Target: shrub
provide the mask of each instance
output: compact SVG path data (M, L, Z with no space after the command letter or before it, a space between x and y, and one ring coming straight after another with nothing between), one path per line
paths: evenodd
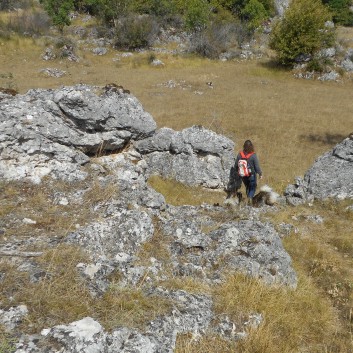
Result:
M240 22L224 23L217 23L213 22L212 24L203 30L194 33L191 38L190 52L194 52L204 57L207 57L213 59L218 58L221 53L226 52L229 48L240 45L246 35L246 31L243 26Z
M322 62L319 59L315 58L311 60L310 60L307 66L307 71L311 72L312 71L319 72L323 72L324 70L324 66Z
M268 13L262 3L257 0L249 0L249 1L246 5L241 12L243 18L246 20L248 29L252 31L253 31L260 26L263 22L268 16Z
M131 11L131 1L127 0L99 0L96 4L98 15L105 23L111 26L116 26L118 19L127 16Z
M142 14L147 14L154 15L158 17L168 17L176 14L177 10L176 5L174 1L166 0L135 0L132 5L133 11Z
M119 21L117 27L117 35L115 43L115 47L119 48L128 49L134 49L146 47L150 46L155 38L159 30L159 26L153 17L145 15L146 16L137 16L131 15Z
M48 16L45 12L39 11L32 12L24 11L22 12L16 12L10 15L9 20L7 24L8 29L9 29L20 34L28 33L31 34L42 34L46 32L49 28L51 24L51 22Z
M325 4L329 7L333 14L333 21L336 23L344 25L351 26L353 25L353 12L350 10L351 2L350 0L322 0L324 4Z
M74 0L40 0L40 3L43 4L44 8L52 19L54 25L58 26L61 32L64 26L70 24L69 14L74 8Z
M0 3L0 11L5 11L9 10L20 9L18 8L24 9L28 8L33 7L34 3L34 1L32 0L1 0Z
M302 55L307 56L311 56L320 49L330 47L334 42L334 30L325 27L325 22L331 19L330 13L320 0L293 0L290 6L285 13L284 17L275 26L271 34L270 43L270 47L276 51L280 63L287 65L293 63L298 56Z
M184 16L185 26L187 30L192 31L200 30L206 27L210 17L211 12L211 8L209 3L205 0L190 0L186 2L186 6Z
M248 5L251 0L218 0L218 3L224 8L232 12L237 15L241 18L243 17L243 11ZM275 10L274 1L272 0L258 0L258 2L262 5L265 10L267 14L267 16L271 17L275 15Z

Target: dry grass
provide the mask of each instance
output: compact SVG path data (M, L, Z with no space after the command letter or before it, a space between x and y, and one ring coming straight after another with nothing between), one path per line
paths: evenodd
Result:
M173 290L182 290L195 294L211 294L211 290L210 285L203 281L195 278L193 277L186 276L182 277L172 277L166 281L162 281L161 280L160 285L168 289Z
M208 190L204 188L200 187L190 187L171 179L167 179L154 175L149 178L148 182L150 186L160 193L164 195L167 203L178 206L179 205L199 205L203 203L213 204L223 202L224 198L224 193L220 191L216 191Z
M170 311L171 309L171 304L169 300L155 296L147 296L138 288L129 288L125 289L117 288L113 288L106 292L101 299L94 304L93 311L93 315L108 331L120 326L143 329L145 324Z
M4 263L0 264L0 273L5 274L0 291L0 299L3 307L15 306L21 304L28 305L29 313L22 325L23 331L35 333L45 328L78 320L86 316L91 316L100 322L107 331L119 326L142 328L148 322L170 310L170 303L167 299L145 295L140 288L120 288L118 282L101 297L96 298L91 295L87 285L79 275L76 267L79 262L89 262L88 256L79 248L67 245L60 245L54 249L46 251L38 260L38 265L45 275L42 279L35 283L30 282L27 274L18 271ZM0 340L5 341L0 332ZM11 297L11 302L7 299Z
M300 276L299 284L296 290L280 287L270 287L255 279L251 279L242 275L237 274L228 276L223 284L213 290L216 312L221 315L226 315L235 322L237 327L250 315L256 313L262 313L263 321L257 329L247 328L247 338L237 342L227 341L213 335L209 335L196 339L189 335L183 335L178 337L176 353L197 353L232 352L261 353L332 352L338 352L337 348L339 324L336 313L327 299L322 296L307 278Z
M232 353L237 352L237 347L236 343L222 339L218 336L214 335L208 335L204 338L200 339L193 337L192 334L181 334L183 335L178 335L177 340L175 353L215 353L213 352L222 353Z
M165 264L170 263L170 253L169 246L170 238L164 235L160 225L158 219L154 219L154 225L155 229L153 237L146 242L142 244L142 245L137 255L138 260L139 264L147 265L150 264L150 259L153 258Z
M329 351L338 326L336 315L329 302L323 298L312 283L306 278L299 275L299 284L296 290L280 287L270 287L257 280L240 275L235 275L227 278L226 282L215 290L215 309L220 313L226 313L236 322L253 313L262 313L264 320L258 329L250 330L248 338L238 343L238 351L250 353L259 352L275 352L282 353L304 351L316 352Z
M83 225L91 221L93 217L99 218L99 214L92 209L98 204L103 205L120 193L115 185L101 185L98 181L94 180L70 184L58 181L46 180L41 185L33 185L29 183L13 182L6 182L0 183L0 190L3 196L0 202L0 227L7 223L5 237L10 237L14 235L27 237L33 235L54 235L58 237L64 238L69 232L74 230L76 225ZM55 193L61 193L62 197L69 197L70 193L76 190L81 192L85 191L79 208L75 200L71 200L67 205L61 205L55 198ZM30 224L22 223L25 218L33 220L36 223Z
M24 287L20 288L15 298L16 302L26 304L29 310L29 315L26 316L25 327L33 332L38 332L44 328L53 326L62 323L68 323L79 319L90 314L92 300L90 294L83 281L79 276L76 267L79 262L86 262L88 258L81 249L72 246L64 245L48 251L39 259L38 264L45 273L45 277L37 283L31 283Z
M282 222L291 223L298 229L298 233L285 238L284 243L285 247L291 256L298 271L311 280L322 295L330 301L332 307L337 311L337 315L340 320L340 327L337 327L337 333L334 337L330 352L348 352L353 350L353 323L352 319L353 297L353 270L352 226L353 216L352 212L345 211L345 207L351 202L340 202L329 201L320 203L316 202L312 208L303 207L286 209L279 215L272 214L271 218L275 222ZM325 219L323 223L316 224L307 218L314 215L319 215Z

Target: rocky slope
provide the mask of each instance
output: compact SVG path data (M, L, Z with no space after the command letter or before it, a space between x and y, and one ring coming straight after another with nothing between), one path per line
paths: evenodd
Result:
M42 185L52 179L60 179L72 186L65 191L55 193L52 204L71 205L77 208L84 207L84 198L93 186L83 189L74 186L79 179L99 183L102 190L113 187L120 192L106 202L97 202L91 209L97 215L84 225L78 225L60 243L79 245L89 256L90 261L77 263L77 271L88 287L92 297L102 296L111 287L111 275L118 271L120 288L140 287L147 297L167 298L172 304L168 313L148 322L146 328L118 326L109 331L91 317L83 317L77 321L48 327L34 334L25 334L20 326L32 308L26 306L2 307L0 311L0 322L16 339L16 353L46 352L174 352L177 334L189 332L196 336L211 332L234 341L246 336L246 327L260 325L263 317L255 313L239 323L231 322L228 317L215 317L211 296L166 288L161 284L169 279L194 278L211 286L221 282L225 272L237 271L262 279L267 283L295 287L297 280L290 258L284 249L279 235L272 225L259 220L262 210L245 207L240 215L228 207L218 205L186 206L168 206L163 196L146 184L151 173L174 178L187 184L222 189L228 186L231 166L234 162L234 143L228 139L197 125L179 132L164 128L157 130L154 120L131 94L114 85L103 88L79 85L55 90L31 90L27 94L15 96L1 95L0 129L0 176L2 180L25 180ZM342 194L351 198L351 180L347 180L352 166L351 139L347 139L332 152L322 157L308 173L301 187L307 200L309 195L320 197ZM38 241L45 247L55 248L58 244L57 239L48 233L41 236L5 237L11 224L2 224L0 252L7 255L1 261L7 262L27 273L32 283L40 282L44 271L34 257L42 253L28 253ZM347 171L332 188L338 192L326 191L330 174L324 181L317 171L329 164ZM140 258L142 248L157 235L159 245L164 246L166 255L163 260L154 257ZM298 187L292 186L287 199L295 198ZM0 284L6 276L0 273Z

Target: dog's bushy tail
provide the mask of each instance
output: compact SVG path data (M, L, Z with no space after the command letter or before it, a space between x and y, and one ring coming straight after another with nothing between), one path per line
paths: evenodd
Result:
M276 204L279 196L279 194L272 190L272 188L267 185L264 185L260 187L260 191L261 191L267 194L266 197L266 201L265 201L267 205L272 205Z

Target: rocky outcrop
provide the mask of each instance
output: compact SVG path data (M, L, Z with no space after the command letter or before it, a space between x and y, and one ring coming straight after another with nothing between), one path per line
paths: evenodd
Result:
M163 232L172 238L170 246L174 269L176 275L186 276L191 275L206 279L210 281L221 278L223 271L237 270L256 278L261 278L269 284L278 283L288 285L292 287L296 286L296 275L291 265L291 260L289 256L284 250L280 239L274 228L269 224L265 224L250 216L248 220L233 222L224 222L221 226L217 222L224 212L223 207L212 207L204 217L199 216L206 210L198 207L169 207L163 214ZM207 233L201 228L205 227L212 230Z
M164 177L171 178L186 184L194 186L199 185L210 188L226 188L229 182L231 168L234 164L234 143L226 137L217 134L200 126L194 126L178 132L168 128L163 128L159 130L152 136L146 139L135 142L135 149L142 154L148 165L147 171L151 174L158 174Z
M29 237L11 236L0 246L0 250L17 270L27 274L29 282L35 285L51 275L40 263L32 259L43 255L46 248L55 248L59 243L82 248L88 259L75 264L80 282L93 298L100 298L114 285L120 289L139 288L147 298L168 300L172 305L169 311L147 322L143 331L137 327L115 327L108 333L97 320L87 316L76 321L45 328L41 333L30 335L21 332L20 324L24 322L32 307L20 306L0 311L0 325L10 332L17 332L16 353L63 352L132 352L141 353L174 352L177 334L189 333L196 337L210 333L235 341L247 335L247 327L255 328L263 322L260 314L241 315L243 319L234 323L225 315L215 316L212 296L208 294L195 294L182 290L172 290L162 286L164 281L189 278L211 287L223 281L224 273L239 271L268 283L296 287L297 280L289 256L283 248L279 235L271 225L260 221L259 214L250 207L245 207L242 217L236 217L233 210L219 205L187 206L176 207L167 204L163 196L151 188L147 183L149 175L154 174L174 178L188 185L200 185L211 188L224 188L228 185L230 172L234 163L234 142L198 125L178 132L167 128L156 130L155 122L134 97L118 85L110 85L103 88L79 85L55 90L31 90L27 94L15 96L1 95L0 179L42 182L41 186L48 188L53 177L69 181L85 179L83 183L66 183L67 188L52 191L48 204L71 208L90 207L92 218L75 225L61 238L44 230ZM28 217L19 219L13 214L9 226L5 223L2 235L12 224L37 227L36 221ZM91 206L85 203L86 198L95 188L100 191L114 190L107 199L98 197ZM156 258L145 250L157 244L164 255ZM0 271L0 286L4 276ZM119 278L112 279L117 273Z
M81 85L54 90L31 90L26 94L13 97L7 96L2 98L1 102L0 123L0 177L7 179L28 179L32 181L39 182L43 176L50 174L56 177L68 180L84 179L87 174L79 167L89 162L91 156L120 150L128 144L131 139L137 140L152 135L156 128L153 118L144 110L136 98L119 89L101 88Z
M348 198L353 199L353 136L352 134L338 144L330 151L318 158L310 169L305 174L304 179L298 178L294 184L288 186L285 193L288 201L292 204L298 204L315 199L323 200L329 198L344 199Z
M333 150L318 158L313 165L307 172L304 179L307 184L309 194L313 195L315 198L322 199L332 197L340 199L349 198L353 198L353 134L351 137L347 138L333 148Z
M2 109L0 116L1 131L0 140L1 148L0 177L7 179L28 179L37 183L46 175L50 174L55 177L71 181L84 178L88 175L81 167L90 161L90 157L97 156L120 151L133 141L137 152L147 163L147 174L156 173L190 185L200 185L212 188L225 188L229 180L229 171L234 161L233 152L235 143L224 137L199 126L186 129L178 132L166 128L156 131L156 124L151 116L144 111L140 103L120 86L112 84L103 88L81 85L54 90L32 90L23 96L19 95L14 97L4 96L1 101Z

